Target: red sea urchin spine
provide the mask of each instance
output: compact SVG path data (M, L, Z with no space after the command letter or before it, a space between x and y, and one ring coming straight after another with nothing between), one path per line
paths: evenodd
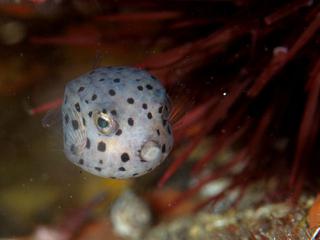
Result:
M309 147L313 145L318 132L319 124L314 120L319 120L319 116L316 112L318 105L318 101L320 85L319 68L319 62L310 75L310 80L308 84L308 97L303 118L301 123L293 165L291 176L291 184L295 186L295 193L299 194L303 184L304 169L302 167L302 156L308 156ZM312 15L314 19L311 22L303 31L301 35L295 40L292 46L289 50L277 48L274 49L273 57L250 87L246 94L251 99L255 99L260 95L262 91L285 66L299 54L314 37L320 26L319 13L313 11L306 16L307 19ZM159 186L162 186L178 169L197 145L202 137L206 135L216 125L218 121L224 118L226 112L232 105L228 105L221 101L208 112L208 120L204 129L193 140L179 157L170 166L159 181ZM193 169L193 173L199 172L203 166L216 156L217 152L234 142L238 136L233 133L226 137L218 136L218 139L204 157L197 162ZM227 165L226 168L215 170L212 175L203 179L195 186L190 189L179 197L172 206L177 205L186 198L190 197L194 194L203 186L209 182L222 176L221 172L225 173L230 169ZM271 25L286 16L292 14L303 6L309 6L310 2L302 1L295 1L296 6L291 6L292 8L281 11L269 16L267 24ZM256 151L253 146L262 142L263 135L259 135L254 142L252 142L237 154L230 162L235 163L239 162L244 159L244 156L254 156ZM269 113L264 116L258 129L266 129L272 118L270 117L276 109L275 107L269 107ZM181 138L178 131L179 140ZM248 148L252 150L247 152ZM231 95L234 92L230 91Z
M234 103L238 99L245 89L249 81L248 80L234 85L230 92L229 96L221 101L221 103L211 112L206 121L206 125L198 135L186 148L180 156L175 160L173 162L166 171L159 181L158 186L160 187L164 185L167 181L188 158L190 154L198 145L202 139L213 127L220 120L226 117L226 115L229 109Z
M226 164L219 168L214 170L210 175L203 178L194 186L182 194L175 200L171 206L174 207L178 205L183 202L187 198L192 196L198 192L203 186L212 181L224 176L228 175L229 170L236 166L240 162L251 165L250 164L248 157L255 155L258 150L257 143L260 143L269 125L272 118L272 107L267 111L266 111L261 120L255 131L253 136L248 144L238 152L236 154L233 158L229 160ZM244 170L234 176L233 177L232 182L228 188L225 192L236 186L240 186L239 181L243 181L240 179L248 179L243 176L248 176L248 171L251 167L250 165L248 169L247 165ZM213 200L217 200L217 198L221 198L219 194L218 196L214 196L200 204L200 206L204 206Z
M316 137L319 131L319 115L317 111L319 108L320 82L320 59L319 59L310 75L309 81L308 81L306 86L306 90L308 94L306 105L303 117L300 128L296 146L296 150L291 178L291 185L293 186L297 182L303 158L303 154L308 157L309 155L310 147L313 146ZM296 187L298 193L302 190Z
M156 55L147 59L142 63L138 65L138 66L151 71L162 80L165 85L172 85L204 62L207 58L217 54L223 52L229 43L248 32L246 24L243 23L238 25L226 27L219 31L213 33L207 37L194 42L190 42L178 47ZM176 70L179 69L179 76L177 76Z
M256 97L259 93L264 87L272 78L284 65L287 58L287 53L280 51L281 52L274 53L274 55L270 62L265 68L253 85L246 94L251 97Z
M174 127L175 137L175 141L180 142L185 136L184 131L189 127L201 121L210 109L218 102L218 98L214 97L212 99L207 101L207 102L200 105L189 111L188 114L184 116L172 127Z
M280 20L290 15L291 15L301 9L301 8L310 6L313 4L313 0L296 0L282 7L275 12L268 16L264 18L264 20L267 25L271 25Z
M221 134L216 141L213 141L213 145L211 149L200 159L195 164L192 169L192 174L195 175L201 171L206 165L209 161L213 159L222 151L229 146L230 146L240 138L248 128L249 122L231 134L226 136L224 135L226 134Z
M29 110L29 114L32 115L33 115L45 112L56 108L60 106L61 106L63 100L60 98L54 100L53 101L47 102L35 108Z
M270 81L272 77L280 71L286 64L290 60L295 57L295 56L308 42L314 35L320 27L320 16L318 12L315 18L311 24L307 28L303 33L297 40L292 47L287 53L280 52L280 54L275 54L272 59L268 65L255 82L255 83L248 92L248 96L252 97L257 96L266 84Z

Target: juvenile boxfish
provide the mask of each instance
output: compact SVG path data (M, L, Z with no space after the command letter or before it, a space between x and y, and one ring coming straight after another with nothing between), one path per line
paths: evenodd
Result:
M130 67L100 67L71 81L65 87L64 101L62 107L64 142L64 153L69 160L83 169L98 176L116 178L128 178L140 176L152 170L165 160L172 148L173 142L171 126L168 118L170 111L169 99L165 90L160 81L145 71Z

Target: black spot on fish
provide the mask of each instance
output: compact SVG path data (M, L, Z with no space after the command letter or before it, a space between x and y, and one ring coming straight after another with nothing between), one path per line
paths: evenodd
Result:
M84 160L82 159L80 159L79 162L80 165L83 165L84 164Z
M163 110L163 106L160 106L158 110L159 114L161 114Z
M102 141L100 141L97 146L97 150L101 152L104 152L106 149L106 144Z
M111 113L112 115L116 116L117 114L116 110L112 110Z
M134 103L134 99L132 98L128 98L127 101L129 104L133 104Z
M120 129L118 129L116 133L117 136L120 136L122 134L122 130Z
M74 145L73 143L70 147L70 150L72 154L76 154L76 150Z
M86 148L89 149L90 149L90 141L88 137L86 143Z
M132 118L128 118L128 124L131 126L135 125L134 124L134 120Z
M157 131L157 135L160 136L160 130L159 129L155 130Z
M76 109L79 113L81 111L79 103L76 103L75 106Z
M110 96L114 96L116 93L112 88L110 91L109 89L109 94Z
M82 118L83 125L86 126L86 123L85 118Z
M112 80L116 83L119 83L120 81L120 79L118 78L116 78Z
M122 162L126 162L130 160L130 158L128 154L127 153L123 153L121 156L121 160Z
M147 84L146 87L148 90L152 90L153 88L151 85Z
M69 121L69 117L68 114L65 114L65 122L67 125Z
M143 87L142 86L138 86L137 89L141 91L143 91Z
M79 124L77 120L72 120L72 125L74 130L77 130L79 128Z
M166 145L164 143L162 146L162 153L165 153L166 149Z
M99 160L99 163L102 164L103 164L103 160Z
M123 167L118 168L119 171L125 171L127 170Z
M91 110L88 114L89 117L92 117L92 112Z
M102 169L99 167L95 167L95 171L96 170L100 172Z
M147 115L148 119L152 119L152 113L150 111Z
M163 126L166 126L167 120L163 120L162 122Z
M95 94L93 94L91 98L92 102L93 101L97 99L97 95Z
M81 86L78 90L78 92L82 92L85 88Z
M142 104L143 109L147 109L148 107L149 106L145 103Z

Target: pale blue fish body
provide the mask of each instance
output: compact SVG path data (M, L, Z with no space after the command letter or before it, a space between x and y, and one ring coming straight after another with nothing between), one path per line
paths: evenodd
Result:
M146 71L130 67L100 67L69 82L65 89L64 102L62 106L64 141L64 153L69 160L83 169L98 176L116 178L128 178L140 176L156 168L160 163L166 159L173 146L173 137L170 123L168 119L170 108L167 94L160 82Z

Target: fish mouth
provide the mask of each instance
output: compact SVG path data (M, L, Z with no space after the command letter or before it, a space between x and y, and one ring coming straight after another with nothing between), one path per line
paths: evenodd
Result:
M161 150L159 143L153 140L150 140L148 141L142 145L140 152L140 155L143 161L152 162L156 161L156 162L160 161L162 157Z

